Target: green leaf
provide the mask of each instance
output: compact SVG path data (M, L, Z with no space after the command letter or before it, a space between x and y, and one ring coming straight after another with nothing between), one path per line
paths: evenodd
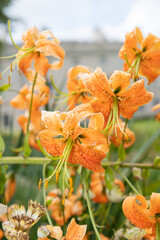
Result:
M5 85L0 86L0 92L3 92L8 90L11 85L7 84L3 84Z
M50 198L52 199L47 200L46 205L46 207L50 207L49 206L55 198Z
M154 160L154 166L156 166L160 165L160 156L157 156Z
M106 168L105 171L105 182L108 189L111 190L113 186L114 182L114 173L112 169L113 168Z
M124 161L126 157L124 145L123 147L123 143L121 143L118 149L118 156L120 161Z
M3 139L1 135L0 136L0 157L2 157L2 155L5 150L5 144Z

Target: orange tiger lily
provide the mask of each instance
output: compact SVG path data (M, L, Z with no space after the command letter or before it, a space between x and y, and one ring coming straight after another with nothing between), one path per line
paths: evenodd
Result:
M90 104L83 104L78 106L69 112L62 113L56 112L50 112L42 111L42 120L46 128L38 134L42 145L46 150L50 154L54 156L62 156L63 152L70 140L70 146L68 152L68 162L75 164L79 164L92 171L99 172L103 172L104 170L101 165L101 161L106 155L109 149L109 145L106 139L100 131L103 127L104 121L103 115L100 113L95 114Z
M90 186L91 190L94 195L95 196L91 199L95 202L98 203L107 203L110 199L108 199L107 192L107 190L105 182L105 175L104 173L98 174L100 173L93 173L91 176L91 181ZM115 179L113 188L118 186L120 192L123 193L125 192L125 187L122 181L118 179ZM109 194L111 195L112 193L110 192ZM119 200L117 195L116 199L117 198ZM113 197L111 199L110 195L111 201Z
M160 103L158 104L154 106L153 105L152 111L155 111L160 110ZM156 114L155 119L158 121L160 121L160 112Z
M28 86L26 83L20 90L18 95L13 98L10 102L11 106L18 109L22 110L27 109L29 109L30 105L31 98L32 86L28 87ZM49 92L50 90L48 86L39 84L41 85L35 85L33 97L32 108L33 113L39 109L39 107L44 106L48 103L49 99ZM32 117L35 118L35 117L36 116Z
M45 237L39 238L37 239L40 240L47 240L51 239L47 237L49 235L53 238L57 240L83 240L83 239L85 235L87 226L85 225L78 225L75 220L74 218L73 218L68 226L66 235L67 236L63 237L63 233L60 227L57 227L48 225L45 227L49 230L49 234ZM43 233L43 229L41 234L46 234L44 233Z
M138 81L130 85L130 74L122 71L115 71L108 80L106 73L102 72L101 68L97 67L93 73L89 74L85 74L83 77L83 82L86 87L91 94L96 98L90 102L95 112L102 112L107 123L107 126L105 130L109 130L110 126L114 127L118 124L120 128L118 119L120 114L125 118L132 119L133 115L138 109L141 106L151 101L153 97L153 94L145 89L144 80Z
M121 48L119 54L120 58L121 58L125 61L123 70L132 73L132 75L133 79L138 78L139 78L139 74L141 76L145 76L148 80L149 83L152 83L160 74L160 38L159 38L152 34L151 33L144 39L142 34L139 28L136 27L132 32L126 34L126 38L124 44Z
M36 72L43 76L45 76L49 69L50 69L54 70L59 69L63 66L63 62L65 54L63 48L59 45L60 43L58 39L54 37L54 35L48 30L41 32L35 27L33 27L24 32L22 36L22 40L24 44L21 49L20 51L19 49L17 56L18 68L22 71L24 75L28 74L28 70L30 70L32 63L33 60L34 64L34 68ZM50 56L60 59L52 64L51 65L46 57L46 56Z
M130 196L125 199L122 206L123 211L126 217L136 226L142 229L147 229L148 232L148 229L151 233L150 236L155 236L155 231L157 220L158 222L160 221L159 216L157 219L156 214L160 214L160 204L159 206L160 198L160 194L158 193L152 193L151 197L150 198L150 207L148 207L148 204L144 197L142 195L138 195L135 197Z
M59 112L50 112L42 111L42 121L47 128L39 133L39 137L41 144L49 154L59 159L57 166L53 172L48 178L42 181L49 181L54 175L58 176L64 164L63 177L67 181L70 189L70 196L74 188L70 182L71 178L68 178L67 162L70 162L72 164L79 164L88 169L95 172L105 172L101 165L101 161L106 155L109 150L109 144L105 136L101 133L104 123L104 119L102 113L97 113L95 114L90 104L83 104L78 106L69 112L65 112L60 114ZM62 203L64 204L65 194L63 193Z
M83 211L83 207L81 202L78 200L78 196L73 194L65 200L64 207L64 215L63 217L62 207L61 200L59 196L60 194L61 193L56 190L52 190L54 191L49 192L47 197L47 201L53 198L53 200L49 206L48 209L51 210L51 214L52 218L56 221L58 225L63 226L64 224L64 217L65 215L65 222L67 222L69 218L76 215L77 216L81 215Z
M78 66L69 69L67 76L68 74L67 87L69 91L69 95L68 104L70 110L72 110L78 103L78 105L81 103L87 103L91 101L92 97L88 95L88 92L84 85L82 81L82 77L84 73L88 73L89 74L90 72L88 68L83 66L78 65Z
M125 133L125 135L123 134L118 125L117 123L116 128L117 129L115 129L113 134L111 135L110 140L116 147L119 147L123 139L123 144L124 148L128 148L133 145L136 139L135 136L134 132L132 131L128 128L126 127L125 129L125 123L121 120L119 118L119 123L121 128ZM117 137L116 135L117 133Z

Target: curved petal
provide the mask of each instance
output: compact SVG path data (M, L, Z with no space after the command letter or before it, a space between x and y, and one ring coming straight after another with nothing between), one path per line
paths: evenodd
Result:
M129 89L125 91L123 91L117 94L119 102L120 112L122 116L127 118L131 118L135 111L141 106L151 101L153 97L153 93L149 92L145 89L144 82L144 80L143 79L134 83L133 83ZM131 109L130 110L129 114L127 114L126 108L127 110Z
M87 226L88 225L79 225L76 223L74 218L73 218L70 223L67 229L67 233L65 237L66 240L82 240L84 237L86 232Z
M111 86L111 87L113 90L118 92L126 90L129 87L130 83L130 79L131 75L128 73L122 71L116 70L118 71L114 71L114 72L109 79Z
M90 72L88 68L84 66L78 65L78 66L70 68L68 71L67 76L68 76L67 83L67 87L70 92L75 91L77 90L75 89L79 89L80 85L79 87L79 82L81 79L82 74L87 73L89 74ZM84 86L83 84L83 88L85 88ZM81 86L82 88L82 83Z
M153 227L156 223L156 220L154 216L153 216L148 208L148 205L145 199L142 195L138 195L135 197L131 197L131 196L126 198L123 203L122 208L125 215L132 223L133 224L140 228L149 228Z
M55 61L54 63L50 64L50 69L53 70L58 70L62 68L64 61L62 60L58 60L60 61Z
M52 56L56 58L61 59L63 60L65 56L65 52L62 47L52 41L48 40L44 40L40 39L36 42L36 46L35 50L38 52L42 52L47 56Z
M51 131L56 131L57 133L62 134L63 128L63 122L60 117L60 113L58 111L52 112L44 111L44 110L40 113L42 113L42 117L41 118L43 122L44 123L46 128L53 130Z
M91 130L87 130L86 133L81 136L74 145L69 159L69 162L76 164L78 163L84 167L94 172L104 172L104 170L101 165L101 161L106 155L106 154L109 150L109 145L106 138L101 133L101 132L96 130L90 129Z
M62 229L61 231L61 227L57 226L46 225L47 229L51 232L51 237L57 239L58 240L62 238L63 234Z
M59 133L60 132L52 131L52 129L47 129L42 131L41 131L38 136L39 136L42 146L46 149L47 152L53 156L61 156L63 153L63 151L66 145L65 141L66 139L62 137L58 139Z
M143 44L142 48L146 50L144 51L148 51L156 48L154 47L158 45L155 45L160 42L160 38L159 38L154 35L150 33L149 33L147 37L145 39L143 43Z
M121 192L125 192L125 186L123 182L119 179L115 178L114 183L114 185L118 185L121 191Z
M31 67L32 61L34 56L33 52L31 53L27 53L29 54L23 57L24 52L21 51L21 49L18 53L17 57L19 57L19 55L22 55L22 57L19 61L18 63L18 67L23 73L25 75L30 67Z
M153 215L158 214L160 213L160 193L152 193L151 197L150 198L150 211L151 211Z
M95 71L93 73L89 74L84 74L82 78L82 80L85 86L91 94L95 97L99 98L103 101L108 102L110 102L112 97L115 96L110 86L109 80L104 72L102 72L101 68L97 67Z
M148 80L148 84L152 83L160 74L160 72L158 68L154 68L147 65L149 64L143 64L143 62L140 64L139 73L141 76L145 76Z
M24 134L26 134L26 130L28 121L28 118L23 115L18 116L18 119L17 120L19 124L23 130Z
M26 97L26 95L29 93L28 86L27 84L23 86L20 90L18 95L13 98L10 102L11 106L15 108L17 108L21 110L23 110L27 108L28 106L28 105Z
M60 41L54 36L50 30L46 30L42 32L41 32L38 37L38 39L39 39L43 40L41 39L45 40L49 38L53 39L51 40L58 44L60 44Z
M43 53L38 53L40 54L35 54L34 57L34 67L37 73L43 76L44 77L45 77L47 73L50 68L50 65L48 60L44 55Z
M28 81L33 83L35 77L36 71L34 70L29 69L25 75L27 77ZM45 78L39 74L37 74L36 83L37 84L43 84L41 85L45 84Z
M74 138L75 140L74 131L75 133L75 128L78 124L80 120L84 118L90 114L94 113L92 108L90 104L84 104L80 105L75 108L69 112L68 113L68 114L65 120L64 125L63 132L65 137L68 138L70 136Z
M34 46L36 41L37 41L37 40L39 36L40 32L35 26L32 28L30 28L22 34L22 39L23 43L28 47L26 48Z
M105 120L105 124L107 122L111 109L113 109L113 100L112 98L110 102L105 102L98 98L96 98L90 102L91 105L95 113L96 111L96 113L101 112L103 115Z
M120 50L119 55L124 61L125 59L125 55L123 54L126 54L129 64L132 65L136 57L136 54L141 52L141 51L138 46L139 45L137 44L142 45L142 37L143 37L139 29L137 28L136 28L131 32L126 34L125 39L124 45L122 46Z

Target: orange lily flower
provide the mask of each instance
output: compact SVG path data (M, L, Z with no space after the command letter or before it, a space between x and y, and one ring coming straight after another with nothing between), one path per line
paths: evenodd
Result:
M74 218L73 218L68 226L66 235L67 236L63 237L63 233L60 227L57 227L48 225L45 227L49 230L49 234L45 237L39 238L37 239L40 240L47 240L51 239L47 237L49 235L57 240L83 240L83 239L85 235L87 226L85 225L78 225L75 220ZM45 233L41 230L42 233L38 234L45 235ZM40 230L39 231L40 233Z
M155 236L155 231L157 220L159 223L159 218L155 217L157 216L155 215L160 213L160 204L159 206L160 198L160 194L158 193L152 193L151 197L150 198L150 207L148 207L148 204L144 197L142 195L138 195L135 197L130 196L125 199L122 206L123 211L126 217L136 226L142 229L147 229L147 230L151 229L151 235L154 236Z
M160 38L159 38L152 34L150 33L144 40L142 33L139 28L136 27L132 32L126 34L126 38L124 44L121 48L119 54L120 58L121 58L125 61L123 70L132 73L132 75L133 79L138 78L139 78L139 75L148 78L148 82L151 83L160 75Z
M64 224L64 219L62 209L62 205L61 200L59 196L61 193L56 190L52 190L54 191L49 192L47 197L47 201L53 198L53 200L49 206L48 209L51 210L52 213L51 214L52 218L56 221L58 225L63 226ZM78 195L75 195L73 194L65 200L64 206L64 210L65 222L67 222L69 218L76 215L77 216L81 215L83 211L83 207L81 201L78 200Z
M28 86L26 83L20 90L18 95L13 98L10 102L11 106L18 109L22 110L27 109L29 109L30 105L31 98L32 86L28 87ZM40 84L41 85L37 84L39 85L35 85L33 97L32 108L33 113L39 109L39 107L44 106L48 103L49 99L49 94L50 90L48 86ZM35 116L31 117L34 119L35 119ZM37 112L36 115L37 117Z
M62 113L56 112L50 112L42 111L42 120L45 125L46 129L39 133L39 137L42 145L46 150L50 154L54 156L62 156L63 152L67 145L69 145L68 156L68 161L73 164L79 164L92 171L99 172L103 172L104 170L101 165L101 161L106 155L109 149L109 145L106 139L100 131L103 127L104 121L103 115L100 113L95 114L90 104L83 104L78 106L69 112Z
M111 135L110 140L116 147L119 147L123 139L123 144L124 148L128 148L133 145L136 139L135 136L134 132L132 131L128 128L126 127L125 129L125 123L121 120L119 118L119 123L121 128L125 133L125 135L123 134L118 125L116 125L116 129L115 129L113 134ZM117 133L117 137L116 135Z
M95 172L105 172L101 165L101 161L106 155L109 150L109 144L107 140L101 132L104 124L104 119L102 113L94 113L94 112L90 104L83 104L78 106L69 112L65 112L60 114L59 112L50 112L42 111L42 121L45 125L46 129L40 132L39 136L41 144L49 154L56 157L60 159L57 166L53 172L48 178L42 181L49 181L55 174L59 174L64 164L63 176L66 181L70 187L70 191L69 196L73 192L73 187L68 180L72 179L68 177L67 162L70 162L72 164L79 164L88 169ZM62 202L66 198L64 193ZM63 189L66 187L64 185Z
M70 110L71 110L76 107L77 103L78 105L82 103L87 103L91 101L92 97L88 95L88 92L84 85L82 81L82 77L84 73L88 73L89 74L90 72L88 68L83 66L78 65L78 66L69 69L67 76L68 74L67 87L69 91L69 95L68 104Z
M98 203L107 203L109 200L106 191L107 190L105 182L105 174L103 173L93 173L91 176L91 181L90 186L91 190L94 195L95 196L91 199L95 202ZM122 181L118 179L115 179L114 181L114 185L119 187L121 193L125 192L125 187Z
M26 75L31 67L32 61L34 62L34 68L36 72L43 76L45 76L48 70L50 69L54 70L59 69L63 66L63 62L65 54L63 48L59 45L60 43L58 39L54 37L54 35L48 30L41 32L35 27L33 27L24 32L22 36L22 40L24 44L21 49L20 51L19 49L17 56L18 68L22 71L24 75ZM50 56L60 59L52 64L51 65L46 57L46 56Z
M117 123L120 129L121 129L118 119L120 114L125 118L132 119L133 115L138 109L141 106L151 101L153 97L153 94L145 89L144 80L141 80L130 85L130 74L122 71L115 71L108 80L106 73L102 72L101 68L97 67L93 73L89 74L85 74L83 77L83 82L86 87L91 94L96 98L90 102L95 112L102 112L107 123L105 131L107 132L112 125L112 130L109 132L112 132L113 128ZM128 89L129 85L131 87Z
M154 106L153 105L152 111L156 111L160 109L160 103L158 104ZM158 121L160 121L160 112L156 114L155 119Z

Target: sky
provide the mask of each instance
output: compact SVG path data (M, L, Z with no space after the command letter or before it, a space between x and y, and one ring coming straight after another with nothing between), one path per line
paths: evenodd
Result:
M136 26L140 27L145 36L150 32L160 37L160 0L13 0L12 5L6 9L7 14L12 18L16 18L19 20L12 23L12 32L14 39L18 41L23 32L30 27L35 26L41 30L50 29L54 35L63 41L93 41L95 38L95 29L99 29L108 41L123 41L126 33L131 31Z

